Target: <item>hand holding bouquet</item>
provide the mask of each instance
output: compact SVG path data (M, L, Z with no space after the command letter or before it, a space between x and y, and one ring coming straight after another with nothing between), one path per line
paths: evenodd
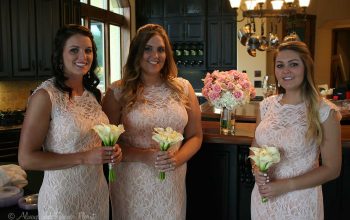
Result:
M183 135L169 127L165 128L154 128L152 139L159 143L161 152L162 151L167 151L171 145L183 140ZM165 172L160 172L159 174L159 178L162 180L166 179L165 178Z
M107 124L101 123L103 124L96 125L93 127L94 131L98 134L101 139L103 143L103 146L114 146L116 143L120 135L125 131L123 125L121 124L117 126L111 124ZM108 164L109 168L109 181L112 182L116 179L116 175L114 170L113 169L113 164L111 163Z
M248 148L255 154L250 156L249 156L255 163L255 164L259 169L261 172L266 173L270 167L274 164L279 162L280 160L280 154L277 148L275 147L270 147L266 145L262 145L261 147L252 147ZM262 202L266 202L269 200L263 196L262 201Z

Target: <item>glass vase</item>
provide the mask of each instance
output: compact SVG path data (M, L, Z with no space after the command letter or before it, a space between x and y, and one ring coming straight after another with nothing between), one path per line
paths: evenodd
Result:
M220 133L226 135L234 135L235 133L235 124L236 110L235 108L231 110L228 109L224 107L221 112L220 121Z

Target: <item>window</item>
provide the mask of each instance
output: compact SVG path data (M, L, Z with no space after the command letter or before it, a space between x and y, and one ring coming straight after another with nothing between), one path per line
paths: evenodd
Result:
M100 80L100 83L98 87L102 92L105 92L108 85L114 81L121 79L122 52L121 45L122 27L124 24L125 19L123 15L123 9L120 3L120 0L80 0L81 4L81 12L82 20L81 18L82 25L89 27L94 37L97 48L97 53L99 69L96 73Z

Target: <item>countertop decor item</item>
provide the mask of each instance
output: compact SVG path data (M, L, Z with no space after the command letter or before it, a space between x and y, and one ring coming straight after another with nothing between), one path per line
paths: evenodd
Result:
M4 187L0 187L0 208L7 207L17 204L18 200L22 197L24 192L23 189L13 186L2 186Z
M246 73L240 72L236 70L224 71L220 71L216 70L211 73L207 73L206 77L203 79L204 83L204 87L202 89L202 94L209 102L212 105L216 108L221 109L220 128L223 134L230 134L234 135L235 112L235 108L244 104L249 103L250 99L255 97L256 92L248 77Z
M23 209L28 210L32 210L37 209L38 201L38 194L33 194L31 195L30 195L23 197L18 200L18 205Z

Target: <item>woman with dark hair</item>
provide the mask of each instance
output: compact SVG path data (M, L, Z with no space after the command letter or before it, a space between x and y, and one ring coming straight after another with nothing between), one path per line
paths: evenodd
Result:
M101 109L101 94L97 87L99 81L95 73L97 66L96 48L92 34L87 28L77 25L67 25L58 30L56 35L52 62L54 73L54 77L42 83L34 92L30 98L21 133L19 148L19 164L26 170L44 170L44 179L39 192L38 207L39 219L109 219L109 195L107 183L104 176L102 164L107 163L118 163L121 159L121 150L118 145L107 147L101 147L101 141L92 129L94 125L109 122L107 117Z
M280 162L271 167L267 174L261 173L252 160L253 173L255 177L255 184L251 198L251 219L283 219L318 220L323 219L323 202L321 185L326 182L338 177L341 169L340 113L335 105L322 98L314 82L314 75L313 60L306 44L299 41L290 41L281 44L277 50L274 58L274 62L276 82L279 86L277 90L278 94L267 98L261 102L257 119L257 125L255 133L255 138L252 145L257 147L264 145L273 146L279 149L281 156ZM269 198L266 203L262 203L261 197ZM321 154L322 164L318 163Z
M121 137L119 143L123 150L123 162L117 167L118 181L111 185L111 194L113 218L127 220L139 219L152 220L157 219L180 220L186 218L186 189L185 185L186 163L200 148L202 140L201 122L199 105L193 89L188 81L177 77L177 71L168 37L165 31L160 25L149 24L139 28L136 35L131 43L127 62L124 67L122 79L113 83L107 92L102 105L111 122L115 124L124 123L125 132ZM179 132L184 134L184 141L172 147L167 151L160 151L158 143L152 140L152 134L154 127L170 127ZM163 181L157 178L160 171L166 172L166 177Z

